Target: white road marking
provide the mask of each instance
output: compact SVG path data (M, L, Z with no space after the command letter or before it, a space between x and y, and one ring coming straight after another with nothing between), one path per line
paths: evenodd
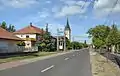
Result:
M53 65L41 71L42 72L44 72L53 68L55 66Z
M70 58L66 58L63 60L68 60Z

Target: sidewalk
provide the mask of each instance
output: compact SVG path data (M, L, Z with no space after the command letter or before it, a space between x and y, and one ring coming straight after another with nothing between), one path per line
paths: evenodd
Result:
M92 52L90 52L91 63L93 76L120 76L120 68L117 66L119 65L117 65L111 61L109 59L107 62L107 59L101 55L95 52L90 51Z
M48 55L48 56L43 56L43 57L36 57L36 58L31 58L31 59L17 60L17 61L8 62L8 63L2 63L2 64L0 64L0 72L1 70L4 70L9 68L17 67L17 66L25 65L25 64L28 64L33 62L35 62L39 60L44 60L44 59L52 58L53 57L69 53L71 52L62 52L62 53L57 53L58 54ZM72 52L72 51L71 51Z

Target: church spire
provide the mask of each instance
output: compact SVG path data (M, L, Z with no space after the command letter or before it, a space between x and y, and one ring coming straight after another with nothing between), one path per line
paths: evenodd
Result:
M65 27L65 30L71 30L70 27L68 17L67 18L67 23Z

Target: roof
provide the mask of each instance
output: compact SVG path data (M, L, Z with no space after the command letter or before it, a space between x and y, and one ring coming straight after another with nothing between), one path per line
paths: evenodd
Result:
M30 25L26 27L15 32L13 33L18 34L34 34L32 33L41 34L43 33L46 32L41 29L32 25L31 23Z
M67 17L67 23L65 27L65 30L71 30L70 27L69 22Z
M0 39L4 39L17 40L23 40L13 35L13 33L11 33L0 27Z

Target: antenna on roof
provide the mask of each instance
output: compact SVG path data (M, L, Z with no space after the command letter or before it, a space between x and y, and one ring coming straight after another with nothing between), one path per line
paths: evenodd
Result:
M48 23L46 23L46 32L48 32Z

